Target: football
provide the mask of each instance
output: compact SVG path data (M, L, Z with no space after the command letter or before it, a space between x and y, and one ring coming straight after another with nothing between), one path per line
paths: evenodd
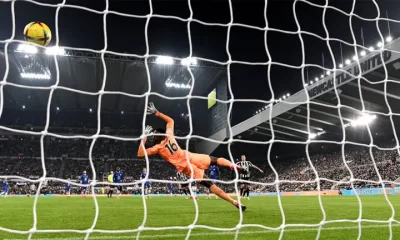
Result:
M25 26L24 31L24 37L26 41L34 43L43 46L47 46L51 40L51 36L52 36L50 28L45 24L41 22L35 21L36 22L31 22Z

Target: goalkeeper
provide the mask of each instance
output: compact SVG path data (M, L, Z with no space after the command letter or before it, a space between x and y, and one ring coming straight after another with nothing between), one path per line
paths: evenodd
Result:
M211 182L203 172L211 165L216 165L224 167L229 167L232 171L235 167L240 172L240 167L226 159L213 157L203 154L192 153L186 150L182 150L179 146L173 134L174 130L174 120L158 111L157 110L152 102L147 108L147 115L154 115L162 119L167 122L166 130L161 128L154 131L154 133L166 134L166 136L154 136L154 146L149 148L145 149L146 138L142 140L138 150L138 157L144 157L146 152L148 156L154 155L158 154L167 161L174 165L177 170L190 177L192 173L191 167L193 171L193 176L199 184L201 184L209 189L212 193L229 202L244 212L247 206L241 205L229 196L221 189ZM145 130L146 135L151 133L152 129L149 125ZM189 161L186 160L188 156ZM205 179L207 181L201 181Z

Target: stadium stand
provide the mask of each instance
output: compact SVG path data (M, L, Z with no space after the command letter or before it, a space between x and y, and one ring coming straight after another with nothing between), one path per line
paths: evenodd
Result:
M91 175L92 171L87 156L89 144L86 140L59 140L48 138L45 142L47 155L45 161L47 176L52 177L70 178L75 181L84 169ZM129 143L118 141L99 141L94 147L94 162L98 181L102 180L110 171L119 167L127 174L126 182L132 182L138 180L142 168L146 166L145 160L136 158L137 143ZM0 145L0 165L5 167L0 168L0 175L16 175L32 179L39 178L43 173L37 139L26 139L20 137L4 141ZM311 154L310 158L320 178L338 181L344 180L350 176L348 169L344 166L340 149L332 149L328 152ZM349 146L345 148L347 166L352 170L355 179L379 181L367 147ZM315 175L308 162L306 157L300 158L276 159L271 163L278 173L280 180L301 181L311 181L315 179ZM395 181L400 173L396 158L397 152L374 149L373 154L379 171L384 181ZM254 161L266 172L262 175L256 171L252 171L252 181L272 184L268 186L253 186L255 192L272 192L276 191L274 183L275 177L272 170L266 161ZM164 180L176 175L174 168L161 159L153 158L150 170L150 178ZM316 184L310 183L306 184L298 183L281 183L279 187L281 191L299 191L316 190ZM334 189L343 188L350 189L349 185L338 184L330 181L321 181L321 189ZM64 189L63 183L49 181L49 193L62 193ZM153 183L154 193L168 193L165 183ZM222 168L220 180L233 180L233 173ZM365 182L356 182L355 186L359 188L366 187L372 187L376 185ZM224 185L225 191L234 192L234 185ZM12 188L15 193L24 193L24 188ZM392 141L380 143L384 146L391 146ZM10 185L21 185L22 181L16 181ZM134 188L130 188L132 192Z

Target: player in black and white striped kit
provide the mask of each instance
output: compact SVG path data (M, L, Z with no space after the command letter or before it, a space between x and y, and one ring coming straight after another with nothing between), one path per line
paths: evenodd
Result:
M242 180L249 180L250 178L250 168L254 168L263 173L263 172L260 168L253 164L249 161L246 160L246 157L243 153L241 156L241 161L236 163L236 165L240 166L242 168L242 172L239 174L239 178ZM248 183L242 182L240 188L240 195L241 197L245 197L245 195L247 195L247 199L251 199L249 198L250 188L250 184Z
M181 183L180 182L179 187L180 194L184 193L186 197L187 199L189 194L190 196L189 185L188 183L183 184ZM179 181L183 182L187 181L187 176L184 174L180 172L177 172L176 175L177 181Z

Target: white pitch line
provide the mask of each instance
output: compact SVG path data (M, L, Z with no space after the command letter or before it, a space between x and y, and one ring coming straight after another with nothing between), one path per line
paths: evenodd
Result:
M173 238L184 237L188 234L165 234L161 235L141 235L140 238L147 239L152 239ZM234 231L223 231L221 232L215 232L193 233L189 236L217 236L230 235L234 235L237 233ZM95 240L110 239L110 236L113 239L135 239L137 235L133 236L111 236L113 234L107 234L107 236L102 236L92 237L88 238L91 240ZM280 230L262 230L257 231L240 231L240 234L247 235L256 234L260 234L279 233ZM284 232L302 232L315 231L319 230L315 227L308 228L293 228L285 229ZM351 226L347 227L323 227L321 231L345 230L358 229L358 226ZM33 238L36 240L82 240L82 237L78 238L77 236L72 238ZM388 225L381 224L379 225L372 225L362 226L361 229L378 228L388 228ZM6 240L26 240L26 238L13 238L11 239L3 239ZM392 228L400 227L400 225L392 225Z

